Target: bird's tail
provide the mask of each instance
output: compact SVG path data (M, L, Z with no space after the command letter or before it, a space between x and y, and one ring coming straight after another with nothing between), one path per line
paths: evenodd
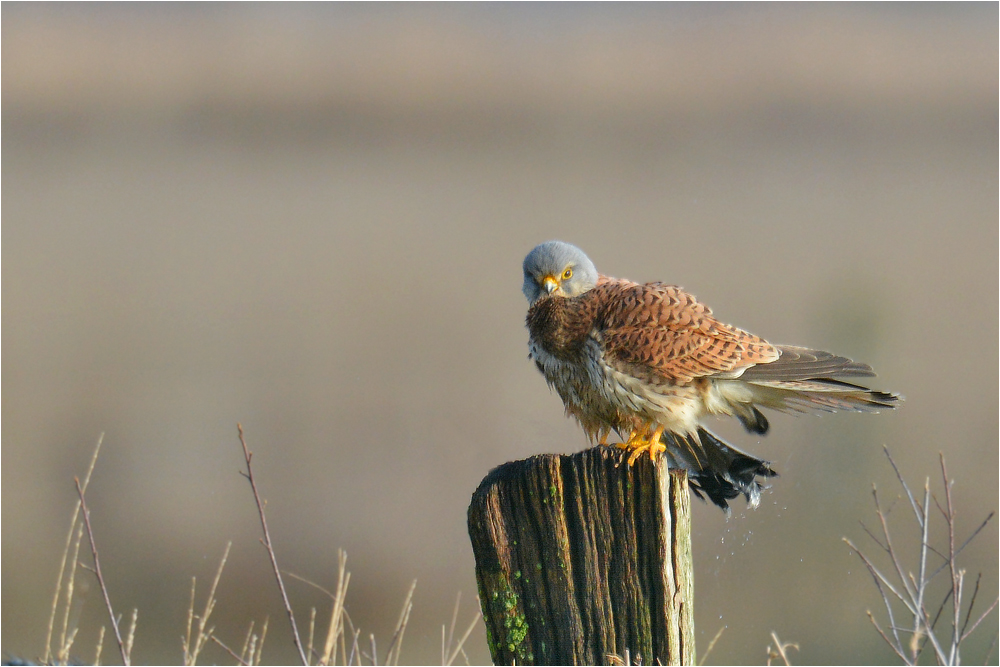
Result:
M748 431L763 434L768 430L768 421L757 408L762 407L788 412L827 411L849 411L872 412L894 408L901 399L900 395L875 390L840 378L871 377L875 375L871 366L826 352L791 346L778 346L781 356L773 362L750 367L735 380L722 380L720 388L727 400L731 411L738 416Z
M766 487L757 478L767 478L777 476L767 462L751 456L726 443L703 427L699 427L698 433L685 436L669 432L662 434L662 440L667 447L668 467L688 470L691 490L700 498L707 496L710 500L728 513L729 509L728 502L741 494L745 496L749 506L754 509L759 503L761 491Z

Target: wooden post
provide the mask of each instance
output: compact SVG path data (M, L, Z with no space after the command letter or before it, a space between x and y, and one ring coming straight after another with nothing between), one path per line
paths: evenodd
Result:
M695 659L689 493L686 471L669 471L662 456L654 463L644 454L629 468L621 451L601 446L569 456L543 455L502 465L488 474L472 497L468 518L480 596L490 650L494 664L693 664Z

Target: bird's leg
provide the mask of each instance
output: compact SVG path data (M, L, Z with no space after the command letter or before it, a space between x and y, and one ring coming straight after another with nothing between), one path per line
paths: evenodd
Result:
M644 427L634 428L626 441L616 446L622 449L628 449L632 450L628 460L629 466L633 465L636 459L644 452L648 450L650 455L650 460L655 460L656 455L666 450L666 447L661 441L662 434L665 429L664 425L657 425L655 429L650 433L650 424Z
M633 450L629 457L628 462L629 466L633 465L635 461L643 452L648 450L651 461L655 460L656 454L665 451L666 447L660 442L660 438L664 430L665 426L659 425L649 436L640 438L634 443L630 443L630 446Z
M633 448L634 444L641 441L644 434L648 432L648 426L646 427L636 427L631 429L628 438L625 438L622 442L614 443L614 447L621 449L629 449Z

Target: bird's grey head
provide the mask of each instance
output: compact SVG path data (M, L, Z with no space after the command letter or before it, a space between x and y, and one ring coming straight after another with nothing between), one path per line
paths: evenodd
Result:
M598 280L598 274L594 265L584 252L575 246L561 241L550 241L537 245L526 257L523 264L524 281L522 291L531 305L547 294L565 297L575 297L593 288Z

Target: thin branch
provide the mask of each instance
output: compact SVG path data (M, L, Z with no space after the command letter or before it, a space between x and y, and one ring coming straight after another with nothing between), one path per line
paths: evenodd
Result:
M886 576L881 573L868 558L865 554L860 551L848 538L843 539L849 546L863 561L873 578L881 594L886 605L890 619L890 625L895 626L892 616L892 611L889 599L885 594L883 590L883 585L897 597L912 614L914 610L908 606L907 600L896 590L888 580Z
M878 633L903 662L908 665L913 664L907 656L902 651L901 646L899 646L889 638L878 624L873 615L870 611L866 611L868 617Z
M894 471L910 502L912 508L919 521L922 518L927 518L921 516L920 510L913 496L900 471L892 457L887 446L883 445L883 449Z
M74 479L79 498L86 530L91 547L94 564L94 570L108 611L124 665L130 665L130 660L121 636L118 623L115 618L109 595L100 568L98 552L89 519L89 511L86 505L84 494L79 478Z
M873 491L877 512L881 525L890 558L898 577L911 601L915 596L915 592L909 586L901 564L896 556L887 524L886 515L882 512L877 493ZM911 605L907 604L908 608L915 613ZM910 495L912 502L912 496L907 488L907 494ZM919 510L915 509L915 513L919 514ZM901 601L904 598L900 597Z
M62 584L73 534L77 524L81 504L77 502L71 516L71 522L67 534L66 541L61 561L47 629L45 648L45 655L42 662L46 664L51 663L51 643L55 619L57 611L59 598L61 594ZM85 492L88 485L103 441L104 433L102 432L99 436L82 484L82 488ZM60 643L64 645L66 628L64 623L63 633ZM67 599L67 615L70 600Z
M974 588L960 633L961 637L967 636L966 630L970 621L970 620L980 588L982 573L978 573Z
M233 657L239 664L245 666L249 664L247 662L213 634L208 637L217 644Z
M1000 638L1000 631L995 632L987 649L983 664L984 666L990 664L989 661L991 655L994 649L997 645L998 638Z
M900 659L909 664L916 664L923 650L930 644L938 664L959 664L961 644L997 606L997 601L973 621L973 612L980 588L981 574L968 603L963 597L965 570L958 568L957 556L985 527L994 516L993 511L960 546L956 546L956 511L952 494L953 481L949 479L944 457L940 454L940 467L944 490L943 502L931 494L929 477L925 482L923 498L918 502L886 448L885 453L905 493L920 531L920 541L916 574L905 570L888 529L888 513L882 506L873 484L873 497L882 532L878 537L862 523L862 527L879 548L888 555L895 576L892 581L863 553L849 540L844 540L860 557L871 575L882 598L890 621L885 629L881 628L872 614L868 612L869 619L878 633ZM950 585L930 622L926 601L931 581L947 567L950 577ZM944 521L947 532L947 546L940 551L930 545L930 527L932 502ZM896 623L890 593L912 616L913 628L905 628ZM951 637L946 646L938 639L937 626L946 608L950 608ZM928 556L931 552L944 561L929 574ZM906 649L901 638L901 632L909 635Z
M955 552L955 556L959 555L966 547L989 523L995 516L995 512L991 511L986 518L961 545ZM929 581L948 566L948 560L946 556L935 551L941 557L944 562L928 577Z
M936 630L938 622L943 614L944 610L953 594L953 589L949 588L937 609L937 611L933 620L930 624L929 630L932 632ZM921 649L930 641L928 636L924 641Z
M263 503L257 489L251 465L252 454L249 450L245 440L241 424L237 424L240 443L243 449L247 471L244 475L250 483L261 521L263 533L263 542L268 553L279 588L284 606L292 629L293 639L303 665L308 665L308 660L299 633L292 608L285 588L277 562L276 557L267 526Z
M867 535L884 551L888 552L888 548L884 545L881 542L875 535L866 525L864 522L859 520L859 524L860 524Z
M951 491L952 485L948 477L943 453L939 454L942 477L944 485L947 513L949 568L952 582L953 600L953 608L952 639L948 656L948 664L958 664L961 615L961 600L962 584L964 577L964 571L957 572L955 562L955 512L953 504Z
M910 643L913 662L916 663L922 647L919 640L921 623L926 615L924 601L927 579L925 578L928 546L929 542L929 526L930 522L928 514L930 495L930 482L928 477L925 481L925 491L921 515L917 518L921 531L919 577L919 583L914 582L914 587L918 593L914 606L923 611L922 617L915 615L914 620L913 636ZM932 634L932 626L928 631L928 635Z
M979 625L985 618L991 612L998 606L998 602L1000 602L1000 598L994 600L986 610L982 613L969 630L962 635L961 639L963 640L969 636Z

